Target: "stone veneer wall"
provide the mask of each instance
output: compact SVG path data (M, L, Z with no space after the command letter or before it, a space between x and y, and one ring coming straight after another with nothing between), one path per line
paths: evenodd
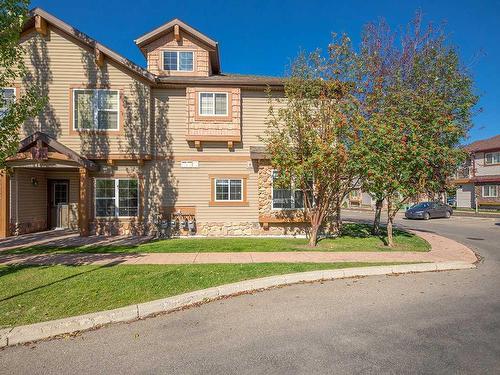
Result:
M138 236L150 233L140 221L129 220L109 219L97 219L90 223L90 230L91 234L111 236L109 235L131 235Z
M273 182L272 177L273 168L269 161L262 160L258 162L258 193L259 215L261 217L270 217L276 219L284 219L295 220L299 223L302 219L302 210L272 210L272 186Z
M46 219L37 219L29 222L19 222L15 223L11 222L10 225L10 233L15 236L25 234L41 231L47 230L47 224Z
M258 198L259 216L273 216L272 205L272 173L273 169L270 163L266 161L258 161Z
M197 235L208 236L262 236L271 235L275 236L284 235L289 235L294 236L306 234L305 225L300 223L294 224L285 224L277 223L270 226L268 230L264 230L261 224L257 222L242 222L238 223L230 222L206 222L206 223L197 223Z

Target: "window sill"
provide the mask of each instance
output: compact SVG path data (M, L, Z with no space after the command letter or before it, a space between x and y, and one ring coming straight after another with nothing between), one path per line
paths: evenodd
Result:
M114 220L123 221L138 220L139 218L139 216L115 216L103 217L97 216L96 215L95 220L99 221L100 220L107 220L105 221Z
M289 212L294 212L292 211L302 212L306 209L304 208L274 208L274 206L271 210L275 212L283 212L281 211Z
M220 123L229 124L233 122L233 118L230 116L211 116L209 115L205 116L195 115L194 122L193 121L194 124L199 123L209 123L207 122L214 123Z
M209 203L209 207L245 207L249 206L249 203L246 201L210 201Z
M73 132L79 132L98 133L103 133L114 132L118 132L121 130L119 129L72 129Z
M269 216L265 215L267 216L259 216L259 222L262 223L268 223L266 224L273 223L305 223L309 221L308 217L300 216L301 215L294 217L281 217Z

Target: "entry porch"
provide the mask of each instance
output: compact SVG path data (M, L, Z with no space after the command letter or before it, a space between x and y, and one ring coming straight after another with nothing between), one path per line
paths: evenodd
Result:
M98 170L98 166L93 162L79 155L53 138L43 133L37 132L21 141L17 154L7 160L7 169L0 174L0 238L5 237L54 229L62 229L77 230L81 236L89 236L90 196L90 181L89 172Z

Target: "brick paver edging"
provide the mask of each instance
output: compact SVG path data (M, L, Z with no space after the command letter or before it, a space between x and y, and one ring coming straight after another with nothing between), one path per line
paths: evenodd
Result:
M140 304L136 304L116 309L56 320L4 329L0 329L0 348L54 337L98 328L108 324L120 322L129 322L162 313L166 313L199 304L235 295L303 282L308 282L339 279L352 277L435 271L467 269L475 268L474 264L463 262L438 262L436 263L428 263L350 268L335 270L328 270L314 271L267 277L219 286Z

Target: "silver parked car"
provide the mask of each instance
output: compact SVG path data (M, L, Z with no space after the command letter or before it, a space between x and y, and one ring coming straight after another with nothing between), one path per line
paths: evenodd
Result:
M409 208L405 213L406 218L411 219L422 219L427 220L431 218L450 218L453 213L452 207L446 204L439 202L421 202Z

